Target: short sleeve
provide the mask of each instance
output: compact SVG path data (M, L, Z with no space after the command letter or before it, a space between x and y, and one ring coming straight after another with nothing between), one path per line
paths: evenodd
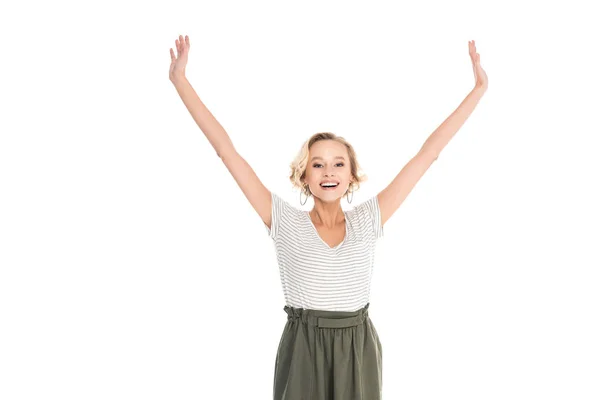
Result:
M271 209L271 228L264 224L266 230L269 236L274 239L278 236L284 221L289 221L292 213L293 213L293 207L287 202L282 198L273 192L271 192L271 198L272 202Z
M367 221L369 229L371 230L374 235L375 239L382 238L384 233L382 224L381 223L381 216L377 194L356 207L358 212L361 216L363 218Z

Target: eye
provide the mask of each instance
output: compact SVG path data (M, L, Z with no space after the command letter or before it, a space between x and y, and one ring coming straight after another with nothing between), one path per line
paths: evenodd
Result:
M318 164L313 164L313 167L316 167L322 165L320 164L316 163ZM340 162L340 163L335 164L338 165L344 166L344 163Z

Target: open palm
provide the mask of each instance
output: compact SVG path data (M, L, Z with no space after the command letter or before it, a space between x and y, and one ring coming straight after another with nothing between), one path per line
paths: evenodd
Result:
M481 66L480 60L480 56L476 49L475 40L469 42L469 52L472 62L475 79L475 87L481 87L487 89L488 84L488 80L487 75Z
M172 48L170 48L171 62L169 73L170 81L177 77L185 76L185 68L187 64L190 45L189 38L186 34L185 38L185 42L181 34L175 42L177 51L177 57L176 57Z

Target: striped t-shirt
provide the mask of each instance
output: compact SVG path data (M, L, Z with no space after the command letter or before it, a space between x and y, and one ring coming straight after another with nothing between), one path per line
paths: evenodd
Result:
M274 242L279 269L286 305L299 308L336 311L355 311L363 307L369 302L371 281L377 239L383 236L383 230L377 196L372 197L348 211L344 211L346 223L346 235L342 242L335 247L331 247L319 236L308 212L296 208L276 194L272 192L271 229L264 225Z

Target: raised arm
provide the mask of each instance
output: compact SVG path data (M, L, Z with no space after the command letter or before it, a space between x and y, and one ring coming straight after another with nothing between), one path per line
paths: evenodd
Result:
M184 40L180 34L179 39L175 41L178 54L176 58L172 48L170 49L171 57L171 64L169 74L169 78L173 84L192 117L215 150L253 207L269 229L271 225L271 192L264 186L248 163L238 154L228 134L221 125L203 103L185 76L185 69L187 62L190 45L188 35Z
M382 226L390 218L403 202L421 178L440 154L445 147L471 114L487 89L488 83L487 75L480 65L480 55L476 52L475 41L469 41L469 51L472 62L475 79L475 86L461 103L454 111L427 139L418 153L405 165L388 186L377 195L380 210Z

